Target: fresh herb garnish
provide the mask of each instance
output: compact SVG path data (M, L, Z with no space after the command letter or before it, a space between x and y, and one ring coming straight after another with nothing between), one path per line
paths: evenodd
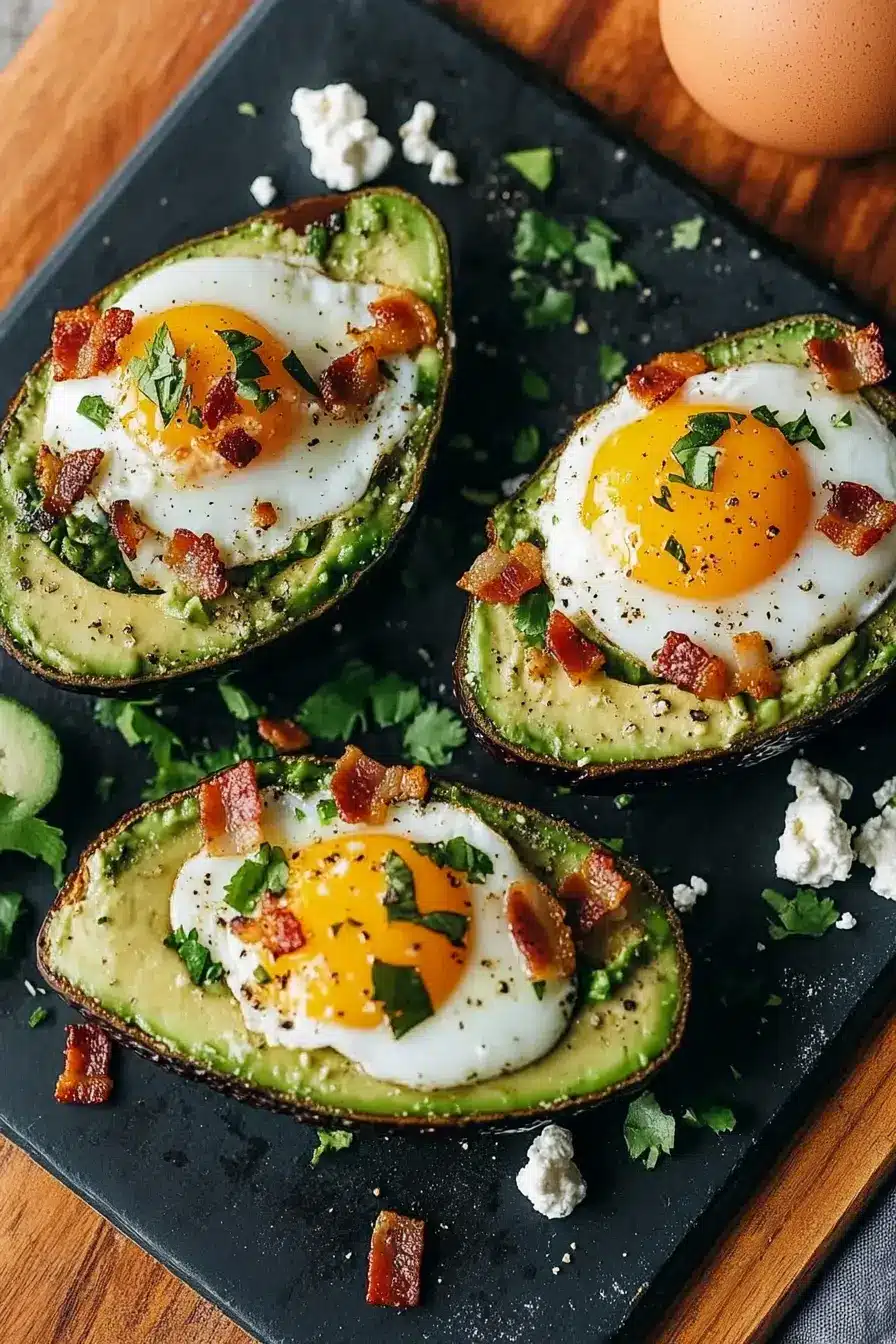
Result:
M191 405L187 415L187 420L189 424L200 429L203 425L202 413L200 408L195 405Z
M671 234L671 250L696 250L700 242L705 220L701 215L677 221L672 227Z
M35 1028L49 1018L49 1012L44 1006L37 1006L30 1015L28 1021L29 1028Z
M63 864L66 853L66 845L60 829L37 817L14 817L18 804L17 798L0 793L0 852L9 851L19 852L42 861L50 867L56 884L61 885L63 878Z
M357 727L363 730L367 728L366 709L370 689L376 678L373 667L359 660L351 660L346 664L337 678L322 685L305 700L299 710L298 717L302 725L314 736L329 740L348 739Z
M688 573L690 569L683 546L674 536L670 535L667 539L664 545L664 550L674 558L679 564L684 573Z
M517 631L529 646L541 648L545 647L547 625L553 603L550 591L545 584L526 593L511 609L512 618Z
M258 964L253 973L254 978L261 986L271 982L271 976L263 965Z
M805 440L810 442L819 449L824 450L825 446L820 436L804 411L800 415L796 420L781 424L778 419L778 413L765 405L761 405L752 409L751 414L753 418L770 427L778 429L792 445Z
M294 350L290 350L286 357L282 361L282 365L285 371L310 395L315 398L320 398L320 388L297 355Z
M316 1166L324 1154L329 1151L337 1151L346 1149L351 1145L354 1136L351 1132L344 1130L323 1130L317 1129L318 1142L311 1158L311 1165Z
M324 798L317 800L316 809L319 821L325 824L330 822L337 816L338 808L334 799L330 798Z
M852 423L851 411L848 410L839 415L833 414L831 417L831 425L836 428L851 427Z
M652 1092L646 1091L630 1103L624 1124L624 1137L630 1157L634 1159L643 1158L644 1167L654 1169L661 1154L671 1154L675 1140L675 1120L673 1116L663 1111Z
M258 109L256 105L250 101L241 101L237 106L237 112L241 115L255 119L258 115Z
M625 356L621 352L606 344L600 344L598 351L598 374L606 384L611 384L620 378L625 369L627 361Z
M409 681L395 673L389 673L372 683L369 694L374 721L379 728L393 726L402 723L419 713L423 706L422 694L418 685Z
M652 501L660 507L670 512L674 511L673 507L670 501L671 497L671 492L667 483L660 486L660 492L658 496L651 497Z
M713 450L713 446L730 427L731 420L728 412L702 412L688 417L686 424L687 433L678 439L672 446L672 453L682 469L683 476L670 476L671 481L688 485L694 489L712 490L718 450Z
M141 392L158 407L163 425L167 427L177 410L186 384L186 359L178 356L167 324L162 323L145 347L143 356L133 357L128 367Z
M791 936L821 937L837 920L840 913L830 898L821 898L812 888L799 888L794 898L788 898L773 889L764 889L761 894L764 901L775 911L779 922L769 921L769 934L775 940L781 940Z
M729 1107L717 1105L711 1105L703 1107L689 1108L683 1114L684 1121L694 1127L703 1127L708 1128L716 1134L733 1131L736 1126L736 1118L733 1112Z
M612 852L618 854L623 852L625 843L624 839L620 837L600 837L600 843Z
M470 882L476 884L481 883L493 870L493 864L489 855L470 844L465 838L458 836L445 841L428 843L415 841L414 847L417 851L429 858L440 867L447 867L458 872L465 872Z
M16 923L24 912L24 898L18 893L0 892L0 959L7 956L11 945L13 930Z
M537 427L529 425L520 430L513 445L512 454L514 463L518 465L527 465L537 458L540 448L540 434Z
M387 884L383 903L386 910L388 922L405 922L415 924L445 936L453 946L461 946L468 927L468 917L453 911L437 911L422 913L418 908L413 872L396 851L390 850L384 858L383 865Z
M598 218L592 217L585 220L585 238L574 247L574 254L577 260L593 270L593 282L598 289L605 292L612 292L621 286L637 286L639 277L628 263L613 258L613 245L619 241L619 235L603 221Z
M262 389L258 380L269 373L268 367L256 352L263 342L258 338L234 329L216 330L216 334L223 340L234 357L235 365L236 392L238 396L253 403L259 411L265 411L276 399L278 394L275 390Z
M87 419L103 430L107 428L114 415L114 409L99 395L85 395L80 400L76 409L78 414Z
M223 976L223 967L221 963L212 961L210 952L199 941L197 930L193 929L187 934L182 927L170 933L163 941L166 946L176 951L186 966L192 982L200 987L219 982Z
M434 767L441 767L449 764L454 750L466 742L467 730L458 716L450 710L430 701L409 724L404 734L403 743L404 749L413 762Z
M513 168L532 185L541 190L546 190L552 181L554 168L554 152L549 146L507 153L503 157L503 161Z
M550 397L550 387L546 378L535 370L526 367L522 372L521 386L524 396L536 402L547 402Z
M627 793L621 793L615 797L614 802L617 809L624 809L630 806L634 799L634 795Z
M227 675L218 679L217 684L219 692L228 710L233 717L241 721L247 721L257 719L263 712L261 707L254 701L250 695L232 681L231 676Z
M523 304L523 318L525 326L529 329L554 327L570 323L574 315L575 305L572 293L550 284L544 276L534 275L522 269L516 269L511 276L512 284L511 297L514 301Z
M382 1004L390 1023L393 1036L399 1039L433 1014L432 1004L426 987L418 971L411 966L391 964L375 958L372 968L373 999Z
M543 1000L544 995L546 988L546 982L543 980L532 982L532 987L536 997L539 1001Z
M261 896L268 891L277 894L285 889L288 878L288 864L283 849L264 842L255 857L246 858L231 878L225 889L225 897L228 904L244 915L250 915L254 910Z
M575 236L570 228L536 210L529 209L522 212L516 226L512 251L513 259L521 264L539 266L559 261L573 253L575 246Z

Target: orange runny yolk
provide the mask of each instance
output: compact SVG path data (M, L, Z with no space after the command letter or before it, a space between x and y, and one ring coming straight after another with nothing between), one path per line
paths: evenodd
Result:
M471 918L470 890L465 877L435 864L401 836L379 833L335 836L312 843L291 857L286 903L300 921L307 943L298 951L275 960L266 952L261 953L266 970L275 979L291 971L301 977L305 1016L354 1028L376 1027L384 1018L383 1006L372 998L373 960L415 969L421 977L434 1011L448 998L464 973L470 941L470 922L463 945L454 947L445 934L405 920L389 920L384 897L388 885L383 863L392 850L412 872L416 902L420 912L449 911Z
M742 417L745 412L719 405L687 404L674 399L609 435L596 449L581 516L586 527L626 538L627 572L646 586L695 599L718 599L747 591L772 576L794 553L810 520L811 494L806 468L798 450L779 430L748 414L738 423L733 422L712 447L718 451L711 490L696 489L671 479L682 474L682 467L672 454L672 446L688 432L687 421L698 412L723 411ZM670 538L682 548L687 569L668 548Z

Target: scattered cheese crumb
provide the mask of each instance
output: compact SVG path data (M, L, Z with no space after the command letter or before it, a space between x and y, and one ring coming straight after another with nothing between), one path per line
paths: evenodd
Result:
M573 326L574 333L580 335L585 335L590 333L590 327L586 319L580 314L576 319Z
M450 151L445 149L439 149L430 167L429 179L431 183L438 185L459 185L463 182L458 172L456 156Z
M429 180L438 185L457 185L461 183L455 155L450 151L440 148L431 138L431 132L437 115L434 105L430 102L423 100L416 103L409 119L398 129L404 158L414 165L430 165Z
M873 794L873 800L876 807L881 810L885 808L896 796L896 776L885 781Z
M26 978L23 983L26 990L31 997L36 997L36 990L32 983Z
M273 201L277 195L277 189L270 175L259 175L251 183L249 189L250 193L261 208L267 208Z
M755 247L750 249L749 254L749 260L755 261L759 260L761 256L761 253L759 249Z
M850 930L855 928L857 924L856 918L848 911L844 911L837 920L835 927L842 930Z
M529 1199L536 1211L549 1218L567 1217L586 1195L586 1185L573 1158L572 1134L564 1127L548 1124L529 1146L527 1164L517 1173L516 1182L518 1189Z
M339 83L317 90L306 88L296 88L291 101L291 111L298 121L302 142L311 152L311 173L333 190L350 191L381 175L392 157L393 147L379 132L379 128L367 118L367 100L348 83Z
M861 828L856 839L856 854L861 863L875 870L870 883L872 891L888 899L896 899L896 806L890 805L889 798L877 816L870 818ZM892 781L888 781L874 795L875 801L880 806L879 798L887 798Z
M673 887L672 896L674 906L680 913L692 910L696 903L698 897L706 895L708 890L708 886L705 880L698 876L692 876L689 884L677 884Z
M776 856L776 874L781 878L818 888L825 888L848 877L853 861L851 838L853 829L840 817L842 802L849 799L853 793L852 785L842 776L814 766L803 758L793 762L787 778L796 791L796 799L788 806Z

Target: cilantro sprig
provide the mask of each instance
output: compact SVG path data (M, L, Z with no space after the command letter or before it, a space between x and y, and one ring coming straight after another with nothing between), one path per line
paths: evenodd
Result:
M733 1112L729 1107L720 1105L708 1105L699 1107L686 1109L683 1115L684 1121L690 1125L697 1128L704 1127L717 1134L734 1131L736 1124L736 1118Z
M234 358L235 366L236 392L238 396L254 403L258 411L264 411L277 399L278 393L274 390L261 388L259 379L269 374L269 369L257 352L262 343L260 339L249 334L233 329L216 330L216 334L224 341Z
M585 238L575 246L574 253L576 259L592 269L594 285L602 292L613 292L620 287L633 287L638 285L638 277L631 265L614 257L614 245L620 241L620 235L602 220L596 217L589 217L585 222Z
M168 325L163 322L146 345L143 356L136 356L130 361L129 370L141 392L158 407L163 425L167 426L176 413L185 389L186 379L186 359L177 355Z
M464 745L467 739L467 731L458 714L431 701L411 720L403 736L403 746L406 753L413 762L432 767L440 767L450 764L454 750Z
M0 852L13 851L41 860L49 866L57 886L63 882L63 865L66 853L66 846L61 830L38 817L18 817L14 815L18 806L18 800L10 795L0 794Z
M670 1154L674 1148L676 1124L674 1116L663 1111L652 1092L646 1091L632 1101L628 1108L623 1131L629 1155L633 1160L642 1159L645 1167L650 1170L655 1167L661 1154Z
M807 441L820 450L825 450L825 444L804 410L795 420L783 423L779 421L777 412L764 405L760 405L750 410L753 418L770 427L779 429L790 444Z
M219 982L223 977L223 967L221 963L213 961L209 950L200 943L197 930L192 928L187 934L182 927L168 934L164 940L164 945L176 951L185 965L192 982L200 987Z
M671 249L678 251L682 250L693 251L699 247L703 230L706 222L704 217L699 215L681 220L671 226Z
M695 489L710 491L713 486L718 450L714 446L731 425L731 421L739 422L744 416L726 412L701 412L688 417L686 424L686 433L673 444L672 453L682 469L682 475L672 474L669 478L671 482L687 485Z
M354 1136L350 1131L342 1130L323 1130L317 1129L318 1142L312 1154L310 1165L316 1166L324 1155L330 1151L337 1151L346 1149L352 1144Z
M468 880L475 884L481 883L493 870L492 861L488 854L472 845L463 837L457 836L448 840L429 843L425 842L415 842L414 848L439 866L466 873Z
M245 916L253 913L261 896L268 891L277 894L285 890L288 878L288 863L283 849L265 842L260 847L257 855L244 860L228 882L225 891L225 898L228 904Z
M15 926L24 913L25 908L24 899L19 893L5 892L0 892L0 960L8 955L12 942L13 933Z
M769 935L777 941L793 936L820 937L838 920L840 913L830 898L821 898L812 888L799 888L792 899L775 890L766 888L762 892L762 898L774 911L778 921L768 921Z

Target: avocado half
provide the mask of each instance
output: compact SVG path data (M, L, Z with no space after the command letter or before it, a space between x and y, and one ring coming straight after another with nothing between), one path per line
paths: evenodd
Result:
M541 682L525 673L527 643L514 624L513 608L469 599L454 664L456 693L463 713L478 739L501 759L527 767L586 792L610 791L624 784L660 782L674 770L697 778L725 765L758 763L794 746L859 709L889 682L896 657L896 598L888 602L864 624L808 651L782 668L781 696L757 702L739 694L724 701L706 701L657 679L649 670L614 646L602 643L607 660L604 673L591 684L572 685L558 666ZM786 318L696 347L714 370L763 360L808 367L804 344L812 336L833 337L853 328L827 315L803 315ZM496 508L490 519L499 545L508 549L524 539L540 543L535 512L553 485L565 441L556 447L516 494ZM886 388L869 387L860 394L890 429L896 432L896 397ZM669 702L670 710L657 717L650 710L657 697ZM600 405L578 419L569 437L601 409Z
M649 875L622 858L618 865L633 885L624 920L606 920L588 949L589 958L610 971L611 986L601 1002L580 1002L567 1032L548 1055L518 1072L456 1088L423 1092L374 1079L332 1049L301 1051L269 1046L248 1031L233 995L223 984L200 990L189 982L179 957L162 942L170 930L169 901L175 873L202 845L197 787L132 811L98 838L84 854L50 910L38 937L38 963L45 978L67 1001L121 1042L176 1072L255 1105L328 1125L369 1121L409 1127L485 1125L506 1129L544 1116L587 1108L643 1081L665 1062L681 1039L690 995L690 966L677 917ZM594 843L584 833L525 806L508 803L453 783L434 782L430 797L472 810L515 848L525 865L553 886L579 865ZM257 765L259 784L310 793L327 784L334 762L286 756Z
M301 200L172 249L135 269L92 299L101 309L113 305L133 282L168 263L195 256L264 255L275 249L290 255L319 249L322 224L327 230L322 266L332 278L399 286L415 291L432 307L439 325L439 342L419 355L416 392L421 411L410 433L381 461L366 494L356 505L300 533L277 558L229 571L231 590L198 619L185 617L184 607L133 585L109 528L70 514L45 535L27 529L39 497L34 480L35 459L41 442L46 394L51 376L49 351L32 369L12 403L0 431L0 643L34 673L67 688L106 692L123 691L216 667L287 634L328 611L391 548L408 523L441 417L452 364L451 281L447 240L438 219L418 199L396 188L378 188Z

